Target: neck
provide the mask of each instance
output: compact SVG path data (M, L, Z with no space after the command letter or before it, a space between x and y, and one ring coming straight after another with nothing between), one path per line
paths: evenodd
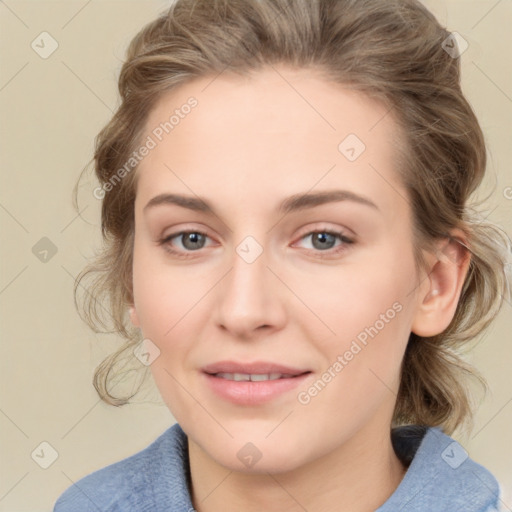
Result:
M189 439L189 451L193 505L198 512L233 512L241 510L248 512L302 512L306 510L310 512L373 512L387 500L398 486L406 471L393 450L389 431L380 436L361 431L342 446L317 459L290 471L277 473L243 473L230 470L218 464L196 444Z

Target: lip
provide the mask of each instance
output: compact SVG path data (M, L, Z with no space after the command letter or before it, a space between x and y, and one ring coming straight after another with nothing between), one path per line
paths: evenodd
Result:
M222 373L234 373L257 374L279 373L296 376L309 371L308 369L301 369L294 367L290 367L275 363L262 361L257 361L244 363L240 363L232 361L220 361L204 366L201 371L209 374Z
M223 361L211 364L202 368L202 375L208 387L218 396L237 405L253 406L267 403L286 393L291 391L303 383L306 378L311 374L311 370L290 367L275 363L265 362L237 363L232 361ZM279 373L292 376L290 377L264 381L234 381L215 376L216 373L231 373L260 374Z

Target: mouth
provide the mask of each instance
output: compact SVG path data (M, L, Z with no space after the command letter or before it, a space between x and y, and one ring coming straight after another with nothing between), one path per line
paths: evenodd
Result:
M239 363L225 361L212 364L202 368L202 373L210 390L214 392L216 396L235 404L252 406L266 403L274 400L292 390L301 384L308 375L312 373L311 370L289 367L277 364L265 362Z
M287 374L276 373L262 374L255 374L233 373L224 373L220 372L215 374L209 374L215 377L238 382L249 381L254 382L271 381L281 379L285 379L297 377L299 375Z
M266 361L257 361L242 363L231 361L219 361L202 367L202 371L211 375L217 375L222 377L229 376L230 380L235 380L231 376L241 375L245 377L239 380L252 380L249 378L245 376L259 376L264 375L269 376L269 381L283 377L281 376L292 377L297 376L310 371L309 369L294 367Z

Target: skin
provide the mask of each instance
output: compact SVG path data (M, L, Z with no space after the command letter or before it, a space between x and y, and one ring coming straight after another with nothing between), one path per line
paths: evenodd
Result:
M139 163L135 213L132 322L161 351L150 367L163 400L188 436L193 504L197 511L373 511L385 502L398 486L406 471L392 449L389 431L400 378L400 366L410 332L429 337L446 329L453 316L470 260L458 244L445 245L443 252L426 253L430 272L417 275L414 267L411 210L396 172L395 139L401 135L387 108L362 94L328 82L311 72L281 66L262 70L247 78L226 74L192 80L163 96L147 119L145 138L193 95L199 104ZM203 383L200 367L219 360L269 361L312 370L306 384L263 405L240 406L218 397ZM402 308L306 406L296 399L299 391L308 389L349 347L358 334L376 321L397 302ZM321 205L283 215L277 211L280 202L295 193L345 189L371 199L377 208L346 200ZM212 203L216 216L170 204L143 209L151 198L165 192L198 196ZM168 253L158 240L181 231L206 230L208 237L198 249L178 235L166 244L191 258L183 259ZM337 148L347 134L357 134L367 149L352 163ZM341 231L355 242L334 253L344 243L336 237L330 245L314 245L312 232ZM235 250L246 237L252 235L264 252L249 264ZM262 458L249 468L236 455L249 442L256 446Z

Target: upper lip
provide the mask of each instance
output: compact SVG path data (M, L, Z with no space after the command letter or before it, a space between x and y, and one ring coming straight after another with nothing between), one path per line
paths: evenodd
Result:
M291 375L300 375L309 372L308 370L285 366L277 363L262 361L258 361L242 363L231 361L221 361L209 364L203 367L202 371L209 374L226 373L257 374L264 374L277 373Z

